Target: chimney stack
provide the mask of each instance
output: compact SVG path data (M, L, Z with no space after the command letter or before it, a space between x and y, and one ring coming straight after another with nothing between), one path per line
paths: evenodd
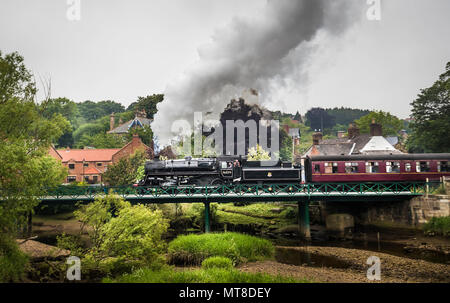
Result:
M371 124L370 125L370 136L382 136L382 125L375 122L375 119L373 119Z
M312 134L313 141L313 145L318 145L322 139L323 137L322 133L320 132L316 132Z
M360 135L360 131L358 127L357 127L355 123L350 123L348 130L348 138L351 139L355 137Z
M110 131L114 129L115 123L115 116L114 111L110 116Z

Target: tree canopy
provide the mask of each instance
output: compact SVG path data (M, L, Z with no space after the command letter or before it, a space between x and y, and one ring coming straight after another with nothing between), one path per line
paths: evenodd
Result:
M355 121L361 133L370 133L370 124L374 121L378 124L382 125L383 136L393 135L397 135L399 131L403 128L404 124L402 120L391 114L387 112L381 111L374 111L366 115Z
M161 94L152 94L154 95L143 97L138 97L138 98L137 102L132 103L127 109L127 111L138 111L145 110L147 118L152 119L157 112L157 104L163 101L165 95Z
M412 121L410 125L412 133L408 140L408 144L411 151L416 152L450 152L450 137L449 133L450 127L450 62L448 62L444 73L440 75L438 80L429 88L422 89L416 100L411 103L412 107Z
M40 113L38 105L33 101L34 85L31 74L23 64L23 58L15 53L0 57L0 142L0 185L2 200L0 208L0 272L6 273L3 268L19 266L5 276L0 277L0 281L12 279L21 269L23 265L16 264L17 248L12 240L20 225L39 202L37 197L43 195L45 188L60 184L66 177L67 171L64 167L48 154L52 142L70 128L69 122L60 114L55 114L47 119Z
M322 130L331 128L336 124L335 122L335 118L328 113L325 109L321 108L312 108L307 112L305 116L306 118L306 125L310 127L313 130Z

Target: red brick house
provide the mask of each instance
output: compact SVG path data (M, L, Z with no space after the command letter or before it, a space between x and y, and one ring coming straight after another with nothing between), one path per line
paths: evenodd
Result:
M95 184L102 183L102 175L107 169L109 165L116 163L122 158L131 156L133 154L138 150L143 150L148 151L149 147L143 143L139 137L135 135L130 142L120 149L69 149L71 148L56 150L52 147L49 154L62 162L64 166L68 167L68 176L66 181L67 183L84 181L90 184Z

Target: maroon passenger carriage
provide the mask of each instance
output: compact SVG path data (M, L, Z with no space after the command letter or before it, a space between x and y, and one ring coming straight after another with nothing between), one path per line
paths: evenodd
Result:
M445 176L450 176L450 153L444 153L440 154L399 154L377 155L349 155L327 156L316 156L306 157L304 165L305 169L306 181L314 183L321 182L393 182L424 181L427 179L431 181L436 181Z

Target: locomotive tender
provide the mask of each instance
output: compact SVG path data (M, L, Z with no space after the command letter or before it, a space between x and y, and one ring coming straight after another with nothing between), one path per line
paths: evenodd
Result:
M352 182L382 182L423 181L427 180L436 181L443 177L450 177L450 152L440 154L394 154L313 156L304 158L304 173L302 179L302 166L280 161L275 164L267 161L250 161L243 157L226 156L215 158L206 158L196 159L189 157L179 160L161 160L148 161L145 166L145 178L139 184L140 186L189 185L199 186L229 184L269 184L282 183L287 184L333 182L339 183Z

